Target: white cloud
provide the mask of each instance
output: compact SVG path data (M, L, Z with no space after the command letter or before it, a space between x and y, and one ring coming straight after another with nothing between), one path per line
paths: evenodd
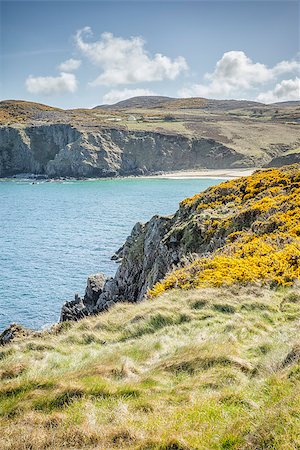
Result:
M289 61L283 60L285 61L282 61L273 67L273 69L271 69L275 77L276 76L286 73L290 73L294 71L298 72L300 69L300 65L299 61L293 60Z
M49 95L66 93L68 92L72 93L76 91L77 87L77 81L75 75L69 73L61 72L59 76L55 77L48 76L46 77L35 77L30 75L26 80L25 83L27 89L30 93L35 94Z
M156 93L150 90L146 89L142 89L137 88L137 89L112 90L103 96L103 103L106 104L113 104L123 100L125 100L132 97L141 96L148 96L157 95Z
M187 70L188 66L183 56L179 56L173 60L157 52L152 59L144 48L145 42L141 37L132 37L128 39L120 37L116 37L111 33L102 33L100 39L94 42L86 41L85 38L92 35L91 27L86 27L76 32L75 41L78 48L92 63L98 66L102 69L102 73L90 84L94 86L101 85L113 85L126 84L155 81L166 79L174 80L178 75Z
M78 69L79 68L81 64L81 60L71 58L61 63L58 67L61 72L71 72Z
M261 93L257 96L257 100L264 103L272 103L284 101L300 100L300 80L297 76L295 79L291 79L283 80L279 83L277 83L274 89L266 91Z
M198 96L218 98L228 98L228 96L239 96L243 98L247 95L247 91L274 80L280 75L293 72L300 68L299 62L295 61L283 61L279 63L272 68L268 68L265 64L253 62L243 51L230 51L223 54L222 58L217 62L214 71L205 75L206 83L193 84L192 86L182 89L179 93L182 97Z

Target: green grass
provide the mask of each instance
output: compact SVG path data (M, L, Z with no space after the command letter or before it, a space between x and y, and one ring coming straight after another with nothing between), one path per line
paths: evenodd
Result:
M128 129L134 131L147 131L164 132L168 132L185 135L186 136L193 136L193 131L186 127L186 123L182 121L176 121L172 122L166 121L138 122L130 122L126 120L120 123L125 124Z
M300 348L299 344L300 294L299 287L274 291L256 286L240 288L233 286L229 288L169 292L157 299L136 304L119 303L109 311L95 317L85 319L80 322L57 325L49 332L18 338L2 349L0 361L0 421L1 429L0 446L1 450L16 449L139 449L191 450L202 449L300 449Z

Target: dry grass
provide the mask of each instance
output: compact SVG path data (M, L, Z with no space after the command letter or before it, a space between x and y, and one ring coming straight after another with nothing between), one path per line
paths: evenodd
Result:
M300 358L299 345L300 291L296 287L274 291L258 286L240 288L233 286L226 288L168 292L158 299L137 304L119 304L104 314L75 323L67 323L37 337L19 338L1 350L0 371L1 375L0 398L1 429L0 448L4 450L81 449L187 449L295 449L300 447Z
M129 130L138 131L144 131L161 132L179 134L186 136L193 136L193 131L186 127L186 123L182 121L178 121L170 122L161 120L163 121L135 122L131 122L125 121L123 122Z

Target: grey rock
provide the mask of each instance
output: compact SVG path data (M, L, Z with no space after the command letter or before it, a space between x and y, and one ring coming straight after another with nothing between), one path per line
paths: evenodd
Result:
M160 172L185 169L242 167L254 164L246 156L212 139L188 137L180 135L174 135L157 132L135 131L109 128L89 129L77 128L68 124L51 124L47 125L23 126L0 126L0 177L9 176L22 173L30 173L44 175L51 177L112 177L122 175L141 175Z
M89 311L93 311L94 308L98 300L98 299L102 292L106 281L107 281L107 277L104 274L100 273L96 273L98 274L90 275L87 280L87 284L85 294L83 301L84 305L86 306Z
M83 299L78 296L78 294L75 294L75 298L73 301L65 302L61 310L60 322L69 321L76 321L81 319L89 315L89 311L85 305L84 304Z
M87 280L87 284L85 294L83 298L76 294L74 300L65 302L61 309L60 322L71 320L78 320L92 314L96 313L98 310L96 307L99 297L102 294L104 286L109 279L105 275L101 273L97 273L89 276Z
M288 165L298 163L300 162L300 152L296 153L293 153L276 157L271 160L266 166L267 167L281 167L285 165Z

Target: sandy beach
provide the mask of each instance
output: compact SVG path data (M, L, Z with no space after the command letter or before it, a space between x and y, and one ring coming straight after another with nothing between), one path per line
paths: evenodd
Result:
M258 168L240 168L236 169L214 169L192 170L171 172L167 172L160 174L147 176L150 178L184 179L189 178L191 179L196 178L228 178L228 179L251 175L255 170L258 170Z

